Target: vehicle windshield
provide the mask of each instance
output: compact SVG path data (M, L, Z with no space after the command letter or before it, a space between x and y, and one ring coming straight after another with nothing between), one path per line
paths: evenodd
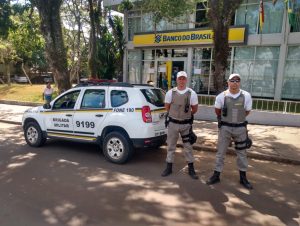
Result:
M141 89L141 91L145 97L147 101L148 102L158 107L162 107L164 106L165 92L163 90L159 89Z

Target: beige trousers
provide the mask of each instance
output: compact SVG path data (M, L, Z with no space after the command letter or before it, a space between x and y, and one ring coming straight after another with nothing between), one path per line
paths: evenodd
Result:
M176 145L180 134L182 136L189 134L189 129L190 131L191 125L189 124L178 124L171 122L170 122L168 126L168 130L167 143L168 145L166 162L171 163L175 162L174 161L174 157L176 149ZM184 154L185 158L188 163L193 163L194 161L194 157L192 152L193 150L192 145L188 142L184 143L183 144L184 150Z
M219 172L222 172L224 164L225 155L232 138L235 142L239 142L244 141L247 137L246 131L246 127L235 127L223 126L219 129L217 150L216 159L216 163L215 170ZM239 170L242 171L247 171L248 166L247 155L246 149L242 150L235 150L237 155L237 165Z

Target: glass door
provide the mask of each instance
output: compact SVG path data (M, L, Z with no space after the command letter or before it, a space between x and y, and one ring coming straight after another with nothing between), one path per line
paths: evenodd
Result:
M174 61L170 60L161 60L157 61L157 72L155 82L155 86L160 88L166 91L176 86L176 78L177 72L184 70L185 70L185 66L186 64L184 60L178 60Z

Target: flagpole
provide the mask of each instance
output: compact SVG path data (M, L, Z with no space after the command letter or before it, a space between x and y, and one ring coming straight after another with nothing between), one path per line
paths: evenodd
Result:
M260 46L262 43L262 35L263 31L264 17L264 7L263 0L260 0L259 9L259 17L260 33Z

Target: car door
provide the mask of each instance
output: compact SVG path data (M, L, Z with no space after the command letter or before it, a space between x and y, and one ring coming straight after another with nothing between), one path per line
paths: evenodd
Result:
M97 131L100 127L106 116L108 111L106 108L107 104L106 96L107 88L105 87L101 88L89 88L85 89L79 106L74 115L74 122L73 120L74 128L74 135L81 139L89 141L95 141L98 135Z
M52 106L51 110L43 112L44 115L45 113L45 124L47 131L48 136L53 136L70 138L71 137L67 135L73 134L73 121L75 104L76 104L78 97L80 93L80 90L76 90L67 93L55 100Z

